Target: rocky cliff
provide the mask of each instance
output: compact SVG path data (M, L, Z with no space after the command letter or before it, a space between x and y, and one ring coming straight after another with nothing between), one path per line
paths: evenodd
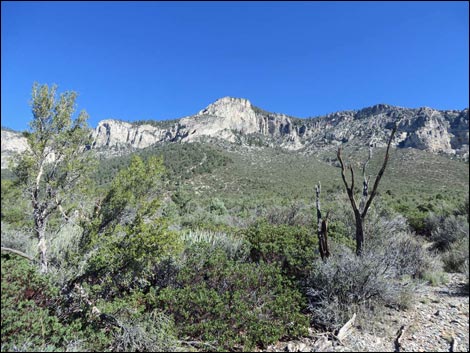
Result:
M1 132L1 168L3 169L8 168L8 164L11 159L17 154L23 152L28 149L28 145L27 140L21 133L2 129Z
M94 133L94 148L127 146L137 148L143 148L158 142L171 141L191 142L206 136L232 141L243 141L246 136L259 135L272 144L293 150L316 148L345 143L357 145L384 145L394 123L398 121L398 132L394 141L395 146L416 148L436 153L440 152L450 154L468 154L469 134L469 116L468 109L461 111L454 110L442 111L429 108L409 109L382 104L356 111L340 112L321 117L302 119L291 117L284 114L270 113L254 106L246 99L224 97L194 115L180 119L170 126L160 126L158 122L152 125L131 124L113 120L101 121Z
M293 150L309 150L336 146L341 144L356 145L384 145L394 124L398 122L398 130L393 143L396 147L412 147L435 153L444 153L468 158L469 133L469 113L467 109L461 111L455 110L441 111L429 108L410 109L380 104L357 111L337 112L326 116L301 119L281 114L268 112L254 106L246 99L223 97L194 115L171 121L148 121L144 123L129 123L111 119L101 121L93 132L93 149L106 150L144 148L157 143L172 142L192 142L208 137L226 140L231 142L246 143L253 137L267 145ZM4 161L14 153L24 150L26 143L20 134L2 130L2 169L5 165Z

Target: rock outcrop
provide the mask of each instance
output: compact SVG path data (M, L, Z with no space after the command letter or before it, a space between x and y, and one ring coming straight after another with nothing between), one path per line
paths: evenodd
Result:
M4 169L8 168L9 161L13 158L16 154L21 153L28 149L28 145L27 140L21 133L2 129L1 132L1 168Z
M112 119L101 121L92 133L93 141L92 147L101 151L112 150L141 149L158 143L171 142L192 142L208 137L239 143L249 143L250 138L254 137L268 146L278 146L291 150L310 150L346 144L351 145L369 145L384 146L393 125L398 122L398 131L392 144L398 147L422 149L434 153L444 153L468 158L469 133L469 109L440 111L430 108L411 109L380 104L357 111L347 111L330 114L326 116L301 119L282 114L268 112L254 106L247 99L224 97L211 104L194 115L171 121L147 121L143 123L129 123ZM2 169L6 164L6 160L13 154L26 148L26 141L20 134L2 130Z

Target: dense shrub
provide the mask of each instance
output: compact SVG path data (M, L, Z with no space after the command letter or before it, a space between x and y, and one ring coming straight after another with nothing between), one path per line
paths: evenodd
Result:
M265 222L260 222L255 225L241 232L250 244L250 256L252 260L257 262L262 261L279 266L284 273L297 279L303 278L308 272L314 259L318 257L318 240L316 235L308 228L283 225L272 225Z
M110 340L102 330L69 317L66 323L61 316L62 299L57 288L51 283L49 277L39 274L36 268L25 259L20 258L15 255L2 255L1 264L1 351L61 351L102 350L109 345Z
M428 223L431 230L431 235L430 239L434 242L433 247L439 250L447 250L457 241L469 236L469 225L465 216L456 216L452 215L448 216L441 216L431 215L427 220Z
M1 311L2 351L16 350L26 348L30 350L39 349L48 346L57 349L62 343L63 328L56 317L50 313L49 308L53 306L58 293L45 278L40 276L27 260L19 258L15 255L7 255L1 257Z
M467 235L451 244L449 248L443 255L444 269L449 272L461 272L468 275L469 253L469 237L467 232Z
M405 286L399 280L396 271L382 256L366 250L361 257L356 256L349 248L339 246L333 256L325 263L318 261L308 281L307 293L310 303L309 307L312 313L312 321L316 324L329 329L336 329L342 326L351 316L355 312L365 312L386 304L400 307L407 306L410 294L411 285Z
M217 215L223 215L227 214L227 210L223 201L222 201L217 198L213 198L215 199L212 199L210 204L209 207L209 211Z
M107 313L108 317L112 317L115 322L111 343L108 350L122 352L166 352L181 351L176 335L175 327L171 318L159 310L150 308L149 305L151 294L146 295L141 292L135 292L123 298L119 298L108 302L104 302L100 303L100 307Z
M325 264L318 260L313 268L307 281L307 294L309 299L313 322L328 328L337 328L344 324L351 316L353 312L360 312L365 313L378 310L384 305L389 305L399 307L405 307L409 305L412 298L412 291L415 284L411 278L422 278L433 266L433 261L431 257L417 239L403 229L406 225L401 218L383 218L377 215L371 214L363 255L357 257L349 247L337 246L333 249L332 255Z
M185 252L186 263L177 276L175 284L161 291L157 300L168 314L172 314L181 336L203 341L219 350L235 349L240 348L251 349L255 346L265 346L276 341L283 336L291 336L305 333L306 319L300 312L302 299L301 294L290 286L289 282L285 280L277 267L264 263L243 263L230 259L223 249L211 247L208 243L196 243Z

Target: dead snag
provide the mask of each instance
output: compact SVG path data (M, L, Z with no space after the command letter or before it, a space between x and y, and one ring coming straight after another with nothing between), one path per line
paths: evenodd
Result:
M328 229L328 219L330 212L327 212L326 218L322 219L320 200L321 187L320 182L315 186L316 194L316 198L317 220L317 234L319 241L319 250L322 260L325 261L330 255L328 244L328 239L327 235Z
M376 178L371 192L369 196L369 185L370 177L366 178L366 167L371 158L372 150L369 148L369 156L367 161L363 165L363 189L359 207L354 197L354 171L351 164L346 167L343 161L341 154L342 150L340 146L337 153L337 157L341 167L341 175L354 213L356 229L356 254L361 256L364 240L364 233L363 226L365 218L372 201L376 195L379 183L384 173L389 157L390 146L397 129L397 125L395 125L391 133L387 146L382 166ZM351 184L350 187L346 179L346 169L349 169L351 174Z

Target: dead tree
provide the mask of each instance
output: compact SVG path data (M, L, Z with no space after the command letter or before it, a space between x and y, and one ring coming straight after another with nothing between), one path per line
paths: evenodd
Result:
M316 194L316 198L317 220L317 234L319 241L319 250L322 260L325 261L330 255L328 244L328 239L327 235L328 229L328 223L329 211L325 218L322 218L320 200L321 186L319 181L319 184L315 186Z
M390 146L397 129L397 125L395 125L391 133L387 146L382 166L376 178L371 192L369 196L369 183L370 179L366 175L366 168L372 156L372 149L370 146L368 159L363 165L363 186L361 200L359 206L358 206L354 197L354 171L351 163L347 168L351 173L351 185L348 184L345 174L346 172L346 167L342 159L341 152L341 147L338 149L337 156L341 166L341 175L355 216L356 234L356 253L359 257L362 252L364 240L364 231L363 227L365 218L369 208L373 200L376 195L379 183L384 173L389 157L389 152Z

